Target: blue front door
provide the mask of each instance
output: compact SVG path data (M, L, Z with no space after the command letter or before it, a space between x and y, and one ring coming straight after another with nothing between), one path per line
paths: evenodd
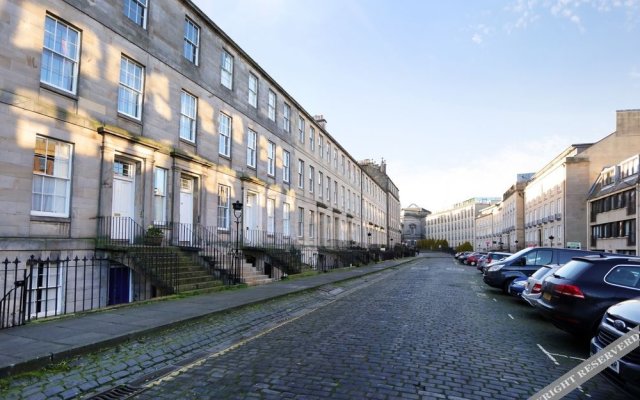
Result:
M130 302L130 292L131 272L128 267L119 266L117 267L111 267L109 274L109 294L108 305L112 305L126 303Z

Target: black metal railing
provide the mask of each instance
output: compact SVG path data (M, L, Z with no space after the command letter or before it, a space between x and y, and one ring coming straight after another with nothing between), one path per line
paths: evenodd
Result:
M175 282L176 271L172 269L175 262L170 255L163 255L164 261L157 257L153 259L154 269L136 269L136 255L123 255L119 258L105 258L92 255L72 258L44 259L32 257L23 262L17 258L12 261L6 258L0 265L1 270L0 295L0 329L21 325L33 320L88 311L123 303L145 300L173 293L172 289L156 284L160 282Z

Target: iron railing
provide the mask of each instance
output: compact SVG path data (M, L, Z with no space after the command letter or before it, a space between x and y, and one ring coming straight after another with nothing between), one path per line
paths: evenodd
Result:
M0 279L0 329L21 325L33 320L93 310L122 303L144 300L172 293L173 289L156 286L158 276L164 274L161 280L171 282L175 273L169 268L165 268L167 256L164 263L157 258L153 260L156 266L154 270L147 269L128 268L136 265L135 256L125 255L118 259L100 257L93 255L83 257L48 259L36 258L32 256L26 261L5 259L0 265L2 269ZM175 260L169 260L168 265L175 265Z

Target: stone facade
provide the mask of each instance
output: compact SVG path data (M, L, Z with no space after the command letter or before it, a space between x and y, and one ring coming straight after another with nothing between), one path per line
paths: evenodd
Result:
M423 239L427 238L426 220L427 216L431 214L431 212L415 204L411 204L410 206L402 209L401 219L402 233L401 242L407 245L415 246L417 241Z
M456 204L450 209L435 212L427 217L427 238L439 240L446 239L450 247L455 249L458 246L466 242L472 245L476 242L476 218L483 209L499 202L500 198L472 198Z
M0 250L33 254L92 249L100 229L114 235L114 226L103 223L118 218L143 229L151 224L167 222L228 232L234 228L233 201L244 203L241 232L267 232L294 237L298 245L315 246L345 243L362 245L385 244L398 236L388 228L399 224L400 205L396 187L379 185L326 129L326 120L312 115L190 1L165 0L130 16L124 14L121 2L52 1L36 0L27 2L10 0L5 3L0 31L4 39L0 45L0 116L4 128L0 136Z
M398 188L387 174L386 167L386 163L383 159L380 164L370 160L364 160L359 163L361 168L376 182L379 187L383 188L383 192L384 199L380 202L379 206L387 207L384 213L386 220L380 230L388 232L386 235L387 241L386 245L390 247L401 243L401 226L400 218L401 210L399 192Z

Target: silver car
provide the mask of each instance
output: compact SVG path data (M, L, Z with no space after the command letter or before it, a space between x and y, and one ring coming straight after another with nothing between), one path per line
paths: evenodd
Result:
M540 268L530 276L525 284L525 288L521 296L521 298L531 305L533 306L537 299L541 298L542 281L548 276L549 276L563 265L557 264L548 264L550 265L545 265Z

